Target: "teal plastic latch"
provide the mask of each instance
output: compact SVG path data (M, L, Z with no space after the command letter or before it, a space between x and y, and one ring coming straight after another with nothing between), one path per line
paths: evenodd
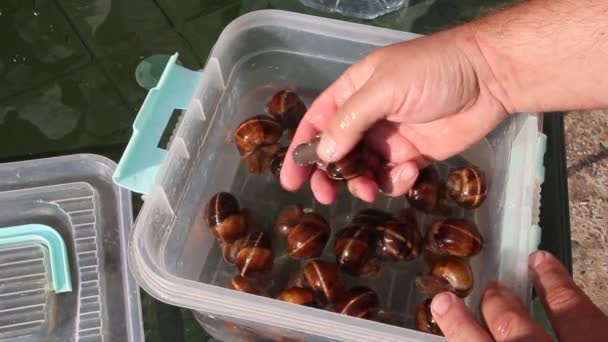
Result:
M176 52L169 60L157 85L150 90L133 124L133 134L113 175L113 181L120 186L137 193L146 194L151 190L155 182L157 173L167 154L166 150L159 148L158 144L174 110L175 109L187 109L191 101L194 92L202 76L202 72L194 71L181 67L176 63L178 55Z
M72 286L70 274L68 254L65 243L57 231L45 225L39 224L29 224L24 225L0 228L0 245L16 245L32 243L36 243L44 245L49 251L52 285L52 289L57 293L69 292L72 291Z

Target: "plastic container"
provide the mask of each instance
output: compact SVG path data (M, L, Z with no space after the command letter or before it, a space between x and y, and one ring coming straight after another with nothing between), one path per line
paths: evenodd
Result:
M111 178L115 165L112 161L93 155L75 155L69 156L4 164L0 165L0 262L0 341L144 341L138 286L128 270L126 256L128 236L132 220L130 193L114 185ZM67 275L69 279L59 279L59 275Z
M177 55L170 60L157 86L148 95L134 124L134 134L113 177L118 184L145 194L144 204L133 229L129 259L138 282L149 293L164 302L194 310L199 321L211 335L221 340L264 338L273 340L354 341L432 340L437 337L413 330L415 306L423 299L414 288L414 276L423 266L421 260L384 268L378 280L369 284L379 293L385 318L396 321L393 325L355 318L234 291L226 288L236 269L224 261L216 241L204 223L202 212L209 198L218 191L229 191L236 195L243 206L251 209L260 228L269 230L279 210L289 204L299 203L313 208L329 219L333 229L332 239L326 246L323 257L331 260L333 236L355 211L369 205L355 199L343 188L335 205L323 206L316 203L307 186L297 193L285 192L271 175L253 176L247 173L231 138L240 121L261 112L270 95L286 87L295 88L308 104L348 66L377 47L419 37L413 34L275 10L265 10L244 15L226 27L215 46L202 73L187 70L175 64ZM530 300L527 272L527 255L538 247L541 229L537 226L540 189L544 174L543 161L545 136L540 131L540 116L522 113L511 117L468 151L438 166L444 174L448 166L471 162L487 170L490 183L489 195L484 205L475 211L460 213L476 221L486 242L485 249L471 260L476 278L475 288L465 302L477 312L481 291L490 280L498 279L513 289L527 304ZM276 252L273 279L283 279L300 266L284 255L284 247L275 240ZM175 108L185 110L166 150L157 146ZM405 199L380 198L372 207L394 211L406 205ZM432 218L419 214L419 219L426 226ZM348 285L362 282L347 278Z
M398 10L407 5L408 1L406 0L300 0L300 2L306 6L316 9L332 13L338 13L345 16L363 19L374 19L378 17Z

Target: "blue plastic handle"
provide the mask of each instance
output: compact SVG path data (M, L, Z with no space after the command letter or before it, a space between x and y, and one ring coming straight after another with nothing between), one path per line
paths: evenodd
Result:
M57 231L45 225L39 224L24 225L0 228L0 245L16 245L32 243L37 243L46 246L49 252L52 286L54 292L59 293L72 291L72 287L70 274L68 253L64 241Z
M175 63L179 54L175 53L169 60L157 85L150 90L135 120L133 127L133 134L113 175L113 181L120 186L135 192L145 194L151 190L155 182L157 173L167 154L166 150L158 147L159 142L172 114L174 109L187 109L191 101L194 92L202 76L202 72L193 71L182 67Z

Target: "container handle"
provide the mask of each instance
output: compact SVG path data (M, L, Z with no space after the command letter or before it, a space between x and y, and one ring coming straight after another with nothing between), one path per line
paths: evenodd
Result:
M39 224L28 224L16 226L0 228L0 245L19 245L31 243L36 243L44 245L49 251L52 288L56 293L71 292L72 287L67 249L64 241L57 231L45 225Z
M168 152L164 149L157 146L174 110L179 109L187 109L202 75L202 71L193 71L182 67L177 64L178 53L174 53L168 61L157 85L150 90L139 111L133 125L133 134L123 154L113 175L113 181L120 186L127 189L138 193L145 194L151 190L155 182L157 174Z

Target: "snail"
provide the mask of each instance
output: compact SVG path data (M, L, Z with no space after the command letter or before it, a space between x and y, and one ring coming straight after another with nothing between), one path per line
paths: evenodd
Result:
M480 252L483 246L484 242L476 226L471 222L465 219L441 219L433 222L427 231L425 239L425 246L426 250L432 253L440 255L449 255L465 257L469 257L475 255Z
M441 179L436 169L432 165L420 170L419 175L414 184L407 194L407 199L411 206L425 213L440 215L444 216L449 214L450 209L446 192L445 185Z
M360 225L352 225L343 229L336 235L334 247L336 262L339 268L346 273L355 276L368 277L372 277L378 273L380 269L379 263L374 254L374 232L372 228Z
M335 180L348 180L359 176L365 171L366 167L365 159L366 155L365 150L362 144L358 144L355 148L342 159L338 161L329 163L324 163L318 156L316 152L317 147L320 141L320 137L317 137L309 142L298 145L293 152L293 156L295 163L301 166L315 165L326 173L329 178Z
M269 168L272 175L278 180L280 179L280 175L284 160L285 156L286 156L287 148L283 147L281 147L273 156L270 162L270 164Z
M333 263L321 260L312 260L307 263L300 274L299 273L294 284L310 288L314 291L321 302L333 302L343 291L344 287L340 276L338 267Z
M487 183L485 174L478 166L470 166L468 167L462 167L451 170L447 178L446 185L447 192L454 201L460 206L466 208L477 208L483 203L487 196Z
M416 329L420 331L436 335L443 336L443 333L434 318L431 311L430 307L432 300L431 298L427 298L421 303L417 306L416 317Z
M239 152L242 157L247 157L255 151L261 146L275 144L278 142L282 135L283 130L280 123L272 117L265 115L256 115L241 122L234 135L235 144Z
M285 208L280 213L275 225L275 230L279 236L283 237L286 241L288 255L293 258L300 259L318 257L321 253L330 237L330 228L328 222L320 215L298 205L293 205Z
M366 208L357 212L353 218L352 221L353 224L358 224L367 226L373 228L375 228L390 221L397 221L397 218L390 213L379 209L371 208Z
M379 311L379 300L378 296L374 291L367 287L361 286L356 286L341 294L335 301L334 306L336 312L342 314L366 319L373 318Z
M412 208L406 208L401 211L399 220L389 221L376 227L376 231L378 235L376 242L376 254L387 259L398 260L413 260L418 256L422 247L422 236L419 229L416 218L416 214Z
M272 171L272 165L276 157L281 151L281 147L277 144L268 144L266 145L262 145L252 152L243 158L246 166L249 173L255 174L259 174L269 170Z
M283 129L287 130L290 137L292 138L300 122L307 110L306 106L304 103L296 93L290 90L281 90L275 94L266 105L266 111L282 124Z
M232 194L225 192L218 192L211 197L206 206L205 211L205 216L208 227L217 239L222 243L232 243L247 233L250 220L249 211L245 209L241 210L237 199Z
M231 279L230 287L236 291L248 293L258 295L266 295L266 287L263 279L258 279L251 277L245 277L239 274L235 276Z
M254 273L259 273L268 271L272 268L273 258L273 252L271 246L270 240L264 232L251 232L236 241L233 244L224 246L224 259L228 262L236 265L240 272L240 276L247 276Z
M312 289L300 287L290 287L280 293L277 297L279 300L295 304L314 307L318 307L315 297L315 293Z
M438 260L432 266L428 275L421 275L416 278L416 285L419 291L430 297L444 291L450 291L463 298L467 296L472 290L474 283L473 273L467 261L461 258L450 256Z

